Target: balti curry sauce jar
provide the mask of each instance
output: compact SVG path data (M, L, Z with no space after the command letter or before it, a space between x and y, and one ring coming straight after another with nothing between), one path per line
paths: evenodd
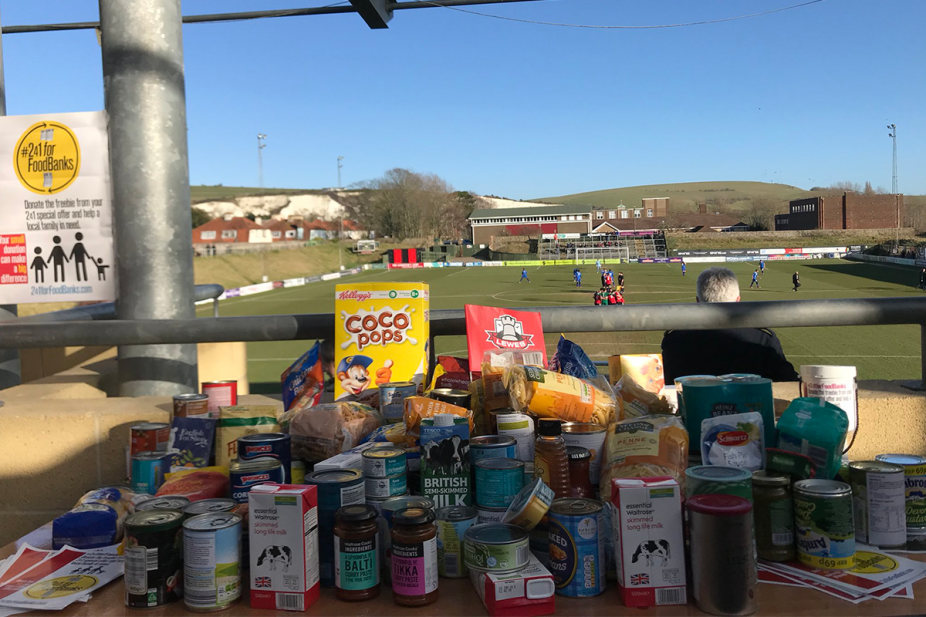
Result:
M349 601L359 601L372 599L380 595L380 575L377 510L369 504L357 504L341 507L336 513L334 532L335 537L334 545L335 591L339 599Z

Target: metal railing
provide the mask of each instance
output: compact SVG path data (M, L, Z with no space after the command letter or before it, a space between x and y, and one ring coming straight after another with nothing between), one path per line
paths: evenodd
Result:
M698 330L724 328L783 327L816 327L917 324L921 327L921 380L915 384L922 385L926 372L923 350L926 346L926 297L909 298L884 298L692 304L635 305L612 309L591 306L577 307L543 307L526 309L541 313L544 331L553 333L651 331L678 329ZM163 320L118 320L105 322L29 323L25 319L0 325L0 348L31 348L70 345L134 345L250 341L309 340L332 336L336 324L334 313L323 314L279 315ZM435 337L466 334L464 309L432 310L430 316L431 350L433 355Z

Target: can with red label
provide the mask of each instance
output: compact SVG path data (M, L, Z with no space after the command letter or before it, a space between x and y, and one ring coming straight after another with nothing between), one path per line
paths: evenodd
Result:
M166 423L147 422L131 426L131 455L135 455L141 452L166 452L168 448L168 444L170 435L170 425Z
M225 380L221 381L203 382L201 385L202 393L208 395L208 411L211 418L218 419L219 415L219 407L237 405L237 380Z
M191 393L173 395L173 401L174 417L206 418L210 417L209 412L209 398L207 394Z
M260 433L238 437L237 444L238 460L242 462L262 458L271 458L280 461L283 467L285 478L284 484L292 484L291 467L292 460L291 453L291 435L282 433Z

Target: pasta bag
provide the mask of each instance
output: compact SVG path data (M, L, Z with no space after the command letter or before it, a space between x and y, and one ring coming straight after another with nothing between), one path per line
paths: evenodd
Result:
M684 490L685 474L688 462L689 436L680 418L673 415L649 415L610 424L605 441L603 464L600 482L602 494L607 494L613 478L673 477Z
M519 411L530 411L540 417L553 418L574 422L593 423L605 426L612 420L620 417L622 411L612 393L603 390L583 380L567 375L529 366L515 365L504 372L504 381L509 393L511 407Z

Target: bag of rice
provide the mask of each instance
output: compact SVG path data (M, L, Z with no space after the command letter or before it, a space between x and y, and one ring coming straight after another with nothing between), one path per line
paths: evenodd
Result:
M684 489L685 471L688 465L689 436L680 418L672 415L649 415L610 424L607 432L600 485L602 494L609 494L612 478L673 477Z
M278 414L282 411L279 407L272 405L239 405L219 407L219 419L216 426L216 464L227 468L231 461L237 459L237 439L242 436L260 433L280 432L280 428L277 420Z
M516 365L505 372L505 384L509 392L511 407L519 411L528 410L541 417L556 418L566 421L600 424L604 426L623 417L622 407L612 393L601 389L583 380L567 375L529 366Z

